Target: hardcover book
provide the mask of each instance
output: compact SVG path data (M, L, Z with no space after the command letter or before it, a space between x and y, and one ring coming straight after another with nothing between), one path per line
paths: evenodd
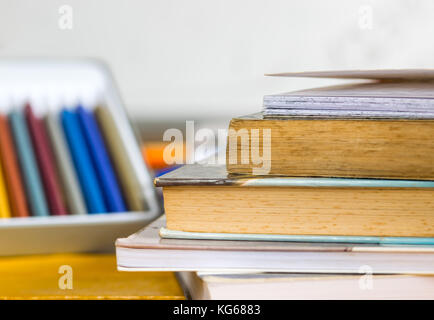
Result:
M261 174L312 177L349 177L368 178L434 180L434 119L363 119L287 117L269 118L261 113L232 119L229 126L226 163L229 174L255 174L255 170Z
M168 229L187 232L214 233L292 235L329 236L420 237L434 238L434 181L358 179L239 176L228 174L224 166L214 165L187 165L155 179L156 186L163 187L164 202Z

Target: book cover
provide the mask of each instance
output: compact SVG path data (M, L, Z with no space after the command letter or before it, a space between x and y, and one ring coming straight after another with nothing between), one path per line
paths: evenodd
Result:
M379 179L338 178L315 178L309 177L265 176L229 174L225 165L210 165L193 164L189 165L185 165L175 170L154 179L154 182L157 187L180 186L220 186L224 185L229 186L252 187L329 187L352 188L434 188L434 181L420 180Z
M340 117L302 117L298 116L268 117L261 113L233 118L229 124L226 160L228 171L234 174L257 174L314 177L335 177L360 178L434 180L434 152L434 143L431 138L434 134L434 119L359 119Z

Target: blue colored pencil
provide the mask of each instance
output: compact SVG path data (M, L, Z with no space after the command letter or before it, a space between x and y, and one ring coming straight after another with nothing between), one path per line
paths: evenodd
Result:
M68 110L62 109L61 116L62 123L73 160L76 169L87 207L89 213L100 213L107 212L107 210L99 183L86 142L77 114Z
M15 110L11 112L9 117L15 144L17 149L18 157L28 200L30 210L33 216L48 216L49 212L40 176L36 162L33 146L31 141L25 119L21 112Z
M77 109L77 113L81 123L85 138L86 138L88 147L93 160L94 167L95 167L108 209L111 212L124 212L127 210L111 161L109 156L102 136L93 114L85 109L81 105Z

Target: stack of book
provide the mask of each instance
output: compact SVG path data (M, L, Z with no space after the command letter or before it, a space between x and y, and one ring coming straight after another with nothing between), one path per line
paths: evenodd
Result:
M371 71L301 73L286 73L279 76L324 77L371 80L358 83L264 96L264 110L258 114L232 119L229 128L226 166L210 165L187 165L156 179L156 185L163 188L166 215L136 234L117 241L118 269L123 270L162 270L181 271L180 278L194 298L282 299L291 298L337 299L368 298L434 298L434 263L434 125L434 70L377 70Z

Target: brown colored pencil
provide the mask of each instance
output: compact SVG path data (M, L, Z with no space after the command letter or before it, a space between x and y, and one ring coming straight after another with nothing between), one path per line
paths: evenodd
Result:
M9 124L6 116L0 115L0 158L1 160L7 187L12 216L17 217L25 217L29 216L29 211L27 203L21 175L19 168L17 156L11 133Z

